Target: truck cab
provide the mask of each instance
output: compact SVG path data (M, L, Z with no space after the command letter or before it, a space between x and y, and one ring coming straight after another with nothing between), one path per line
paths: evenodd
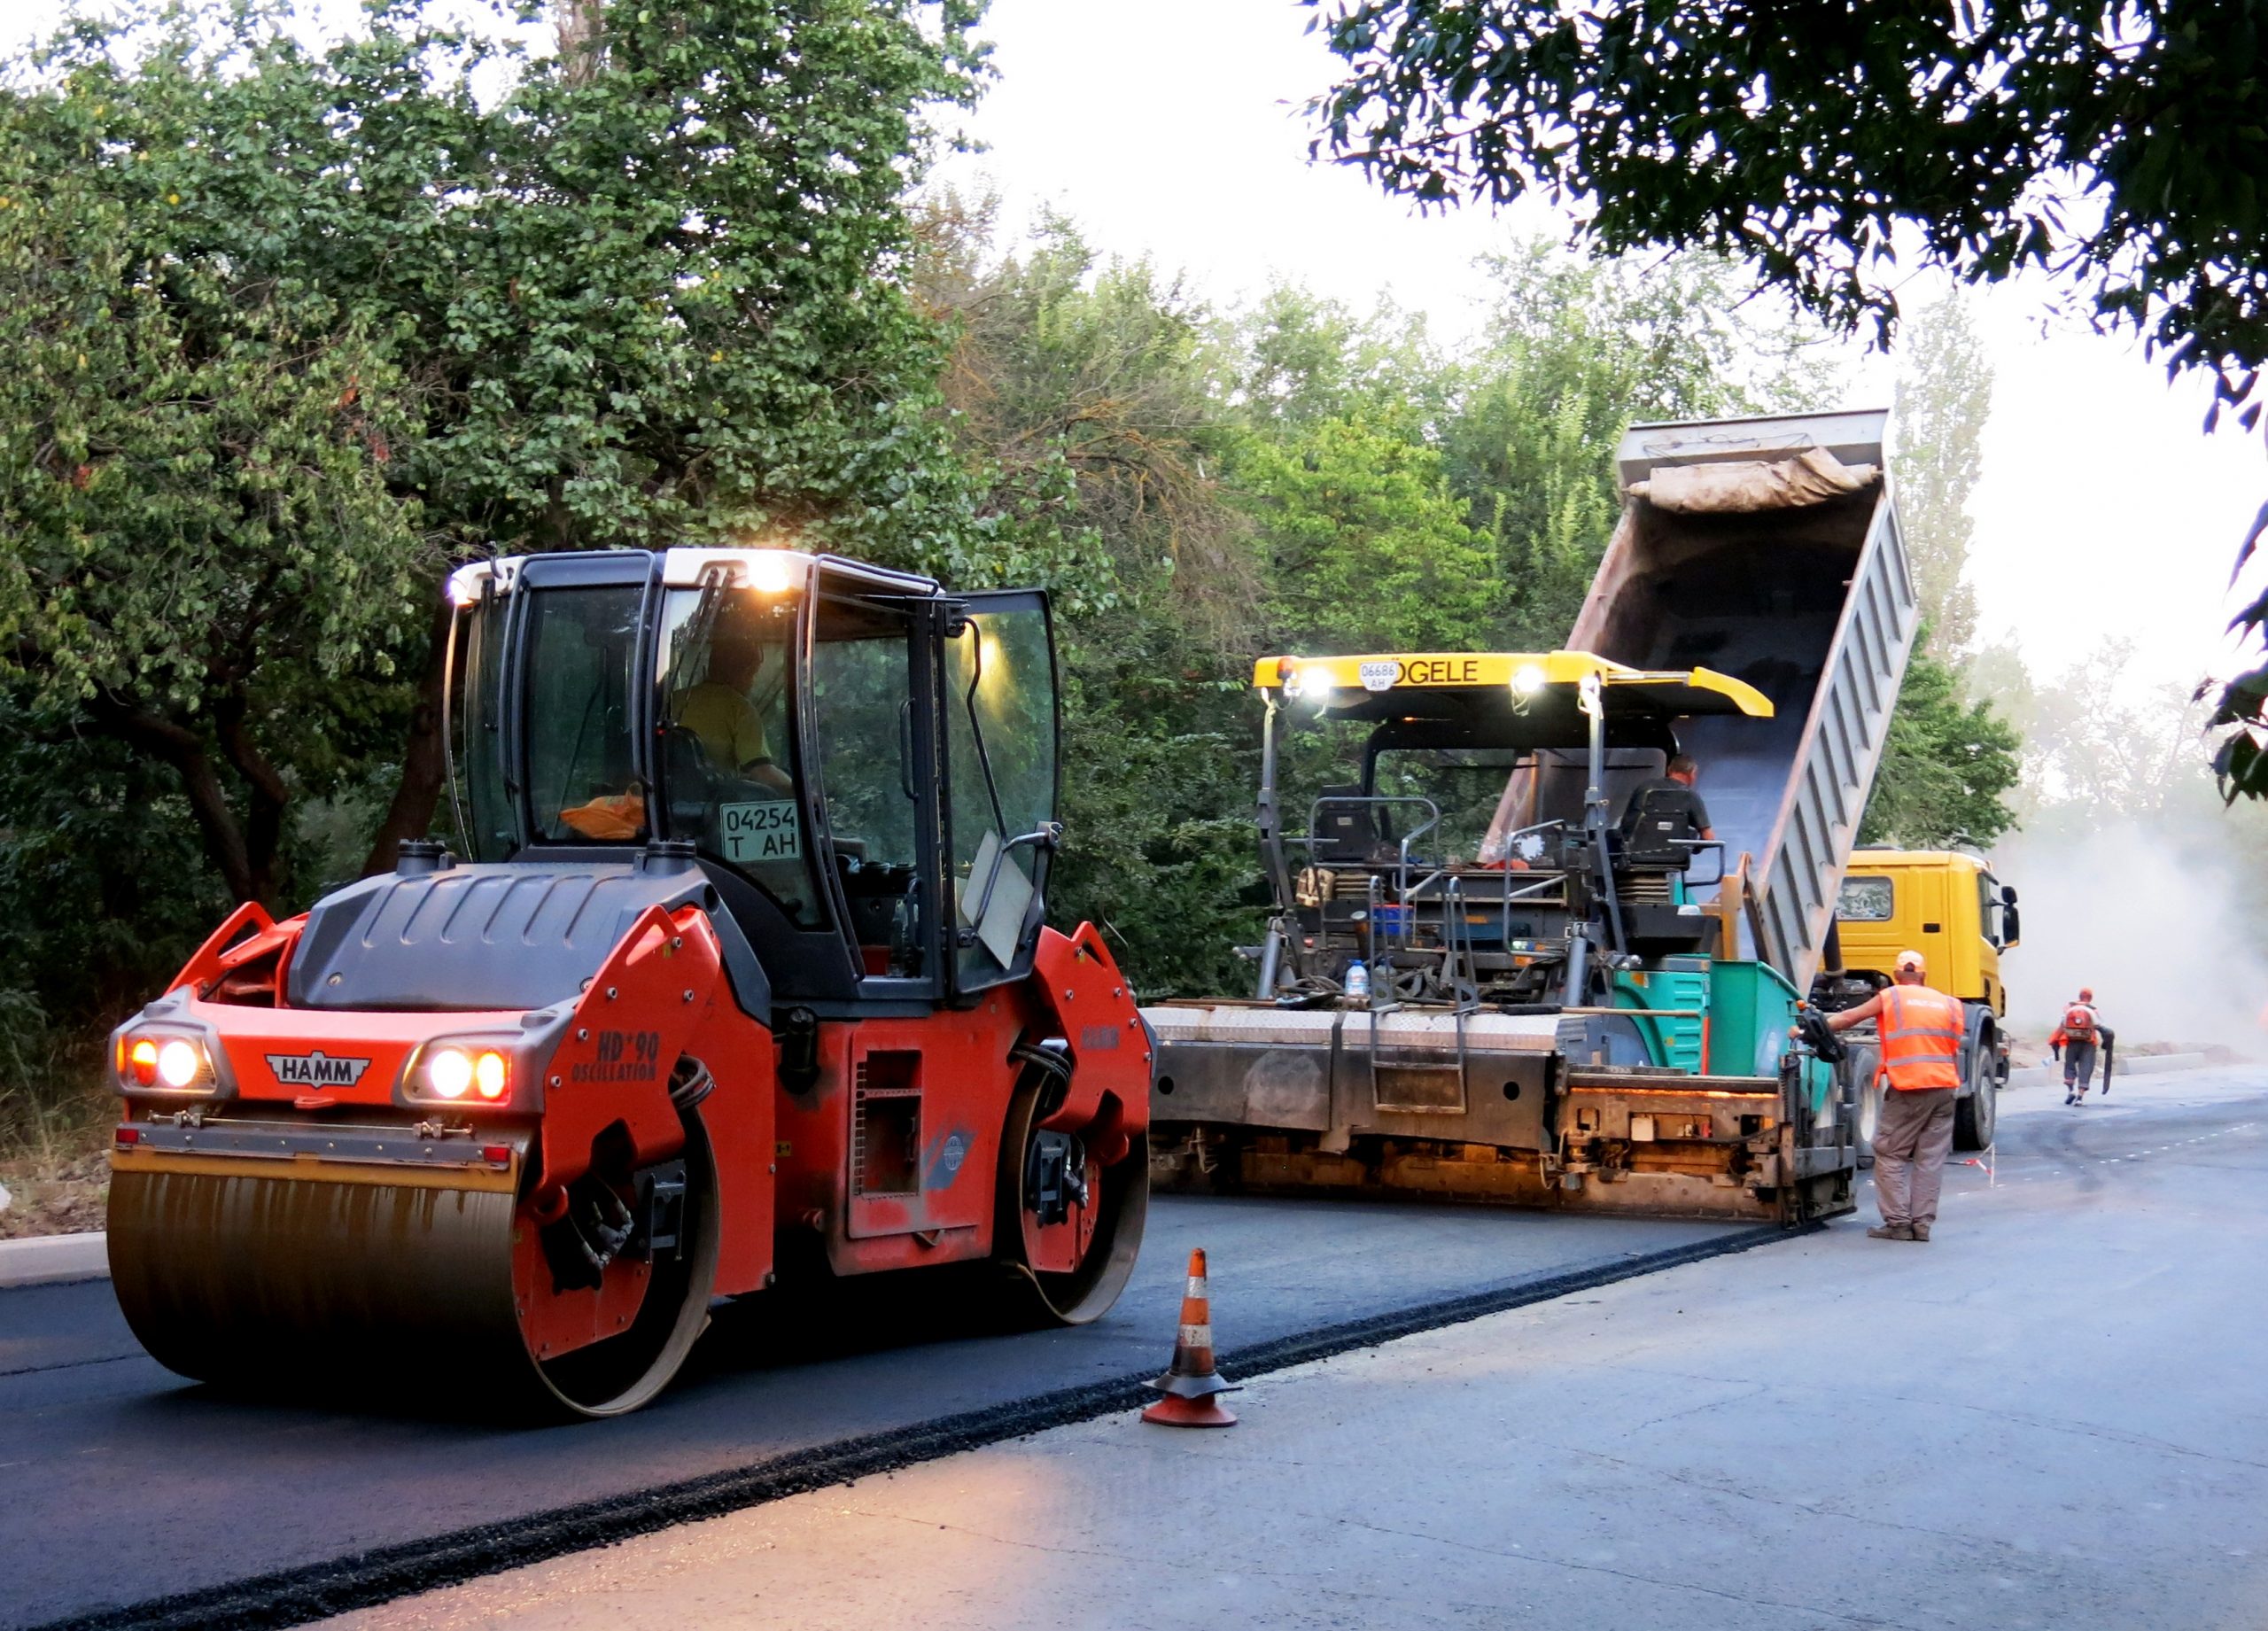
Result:
M1956 1141L1962 1148L1984 1148L1992 1142L1997 1089L2006 1082L2010 1062L2000 956L2017 945L2020 929L2016 890L1996 879L1985 858L1964 850L1908 850L1875 844L1853 850L1837 897L1835 935L1841 972L1821 976L1825 1006L1849 1006L1889 982L1897 953L1910 947L1924 955L1931 986L1961 1000L1969 1012L1970 1034L1957 1118ZM1861 1105L1860 1124L1862 1149L1871 1141L1875 1101Z

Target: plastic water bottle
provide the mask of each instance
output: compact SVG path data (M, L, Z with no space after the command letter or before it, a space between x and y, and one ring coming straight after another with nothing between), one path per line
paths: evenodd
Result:
M1350 963L1345 981L1345 995L1351 998L1367 1000L1370 995L1370 972L1366 962L1358 959Z

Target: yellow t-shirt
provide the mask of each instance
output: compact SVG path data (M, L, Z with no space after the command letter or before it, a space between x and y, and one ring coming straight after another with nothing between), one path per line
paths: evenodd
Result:
M692 731L700 741L713 768L735 773L754 761L770 757L763 721L747 696L722 684L704 683L688 689L680 699L676 711L677 724Z

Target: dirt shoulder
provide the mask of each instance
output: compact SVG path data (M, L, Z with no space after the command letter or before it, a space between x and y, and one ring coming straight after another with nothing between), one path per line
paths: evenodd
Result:
M109 1176L104 1129L89 1133L88 1146L62 1160L20 1158L0 1162L0 1186L9 1191L10 1203L0 1214L0 1240L98 1230L104 1228Z

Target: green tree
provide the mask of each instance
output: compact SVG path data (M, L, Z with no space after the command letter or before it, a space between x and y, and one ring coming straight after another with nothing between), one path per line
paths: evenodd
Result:
M1958 291L1917 315L1908 329L1896 384L1892 470L1898 485L1899 510L1924 620L1939 651L1958 666L1970 655L1977 633L1977 613L1975 593L1963 579L1975 524L1968 505L1982 473L1981 438L1990 414L1993 378L1970 317L1968 303Z
M1909 331L1897 385L1891 462L1904 538L1914 571L1922 624L1861 827L1862 840L1937 844L1957 835L1988 843L2016 823L2013 796L2023 780L2021 737L2000 702L2003 695L2028 695L2020 658L2011 647L1995 648L1990 665L1977 664L1976 600L1963 576L1974 524L1968 505L1982 471L1981 437L1990 408L1992 377L1961 294L1924 311Z
M1145 995L1234 990L1247 982L1232 948L1256 936L1259 915L1247 898L1259 878L1250 813L1255 770L1247 690L1262 584L1247 520L1223 493L1220 472L1233 431L1221 400L1223 361L1207 309L1146 262L1100 261L1066 220L1045 221L1031 242L998 252L988 200L933 197L922 211L919 291L956 331L944 386L956 446L966 468L986 474L981 512L1005 529L1052 526L1086 566L1091 592L1058 597L1059 664L1064 680L1064 846L1051 893L1057 915L1096 920L1113 939L1130 977Z
M1482 348L1460 366L1441 432L1450 483L1466 505L1472 524L1492 540L1504 589L1502 640L1511 646L1554 648L1565 641L1621 509L1614 453L1631 423L1794 409L1816 404L1829 385L1814 334L1790 322L1774 323L1743 306L1731 267L1705 256L1677 256L1650 265L1588 261L1540 243L1495 259L1492 268L1498 292Z
M1236 422L1256 431L1359 411L1386 413L1432 433L1436 431L1456 386L1456 374L1429 340L1424 318L1383 299L1367 317L1294 283L1278 283L1220 329L1215 368L1223 379L1227 406Z
M493 550L686 542L779 532L975 580L1056 572L1048 531L990 525L947 442L936 380L946 336L905 294L904 184L931 144L924 110L974 94L967 7L819 0L756 11L731 0L652 7L579 5L563 51L543 60L434 20L424 0L377 0L348 38L303 45L282 4L197 3L74 20L0 95L0 252L6 255L5 331L35 366L10 371L0 475L12 535L6 673L43 729L105 734L172 766L231 892L274 898L287 891L276 859L291 804L375 754L401 766L373 858L427 826L439 786L434 617L442 567Z
M1958 675L1927 649L1925 639L1911 656L1858 837L1861 843L1892 842L1909 847L1932 847L1962 837L1987 844L2014 826L2016 816L2008 799L2023 774L2017 734L1986 702L1964 702Z
M1359 414L1319 419L1281 439L1253 438L1235 457L1231 478L1253 514L1262 542L1270 591L1267 611L1273 645L1317 651L1458 649L1487 643L1497 600L1494 559L1448 485L1441 452L1408 431Z
M213 863L233 897L276 904L286 812L297 793L335 776L356 722L339 693L384 684L419 620L409 601L434 564L409 507L386 491L384 464L404 424L400 380L367 335L323 296L230 279L209 265L169 263L140 246L129 208L77 174L39 179L7 165L0 186L16 204L0 214L0 258L16 299L0 302L0 341L14 365L0 374L0 524L12 542L0 563L0 662L31 729L60 745L82 731L109 739L170 769Z
M1608 253L1666 247L1736 256L1837 329L1868 327L1886 346L1899 319L1898 291L1917 261L1977 283L2034 268L2067 281L2102 325L2141 335L2172 373L2202 373L2249 430L2259 426L2268 345L2268 208L2254 180L2268 164L2268 122L2258 120L2260 19L2250 7L2113 4L1946 4L1941 0L1841 0L1795 9L1753 0L1606 0L1574 8L1545 0L1329 0L1324 34L1348 68L1317 105L1320 149L1363 166L1385 188L1433 205L1476 198L1500 205L1530 191L1581 203L1579 233ZM2233 727L2216 760L2230 795L2268 796L2268 664L2225 688L2213 723ZM2266 592L2237 618L2256 633L2268 620ZM2240 570L2268 526L2265 505L2240 550Z

